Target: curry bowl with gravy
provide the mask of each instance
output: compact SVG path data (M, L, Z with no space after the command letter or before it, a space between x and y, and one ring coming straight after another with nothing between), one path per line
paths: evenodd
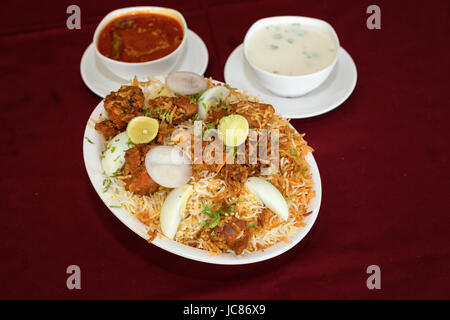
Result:
M132 7L115 10L106 15L98 25L94 34L95 52L98 60L115 75L125 79L130 79L134 77L143 78L156 74L167 73L174 68L182 53L186 43L187 31L186 21L181 13L173 9L149 6Z

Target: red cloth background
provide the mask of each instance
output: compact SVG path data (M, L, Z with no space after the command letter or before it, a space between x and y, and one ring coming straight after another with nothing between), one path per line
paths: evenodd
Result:
M450 46L449 1L303 1L299 0L227 1L53 1L16 1L2 2L0 25L1 155L0 298L87 299L110 298L167 299L395 299L450 298L449 117L449 53ZM176 256L145 242L115 218L94 191L87 176L82 157L83 132L90 113L101 99L89 90L82 81L79 69L82 54L91 41L96 24L111 10L136 4L161 5L175 8L185 15L189 27L202 37L208 47L210 60L206 75L222 81L224 65L228 56L242 41L247 29L259 18L277 15L301 15L321 18L331 23L338 33L342 45L352 56L358 68L358 82L354 92L345 103L333 111L317 117L291 121L314 148L323 183L323 202L317 221L305 239L287 253L268 261L242 266L222 266L200 263ZM73 264L81 266L81 290L67 290L66 285L66 267ZM381 266L381 290L367 290L366 267L373 264ZM373 3L381 7L381 30L368 30L366 8ZM81 30L68 30L66 9L72 3L81 7Z

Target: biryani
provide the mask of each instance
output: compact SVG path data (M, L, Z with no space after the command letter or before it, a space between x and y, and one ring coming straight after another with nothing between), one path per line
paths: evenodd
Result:
M99 119L93 119L96 130L104 137L104 150L101 156L104 173L103 191L111 196L116 207L124 208L147 227L150 242L156 237L166 237L185 245L208 251L211 255L227 253L242 255L262 250L281 242L288 242L299 229L305 226L304 218L311 213L307 207L315 195L310 167L305 158L313 150L287 120L276 114L273 106L225 84L193 74L177 72L163 79L152 79L143 83L134 79L131 83L108 95L104 100L104 112ZM179 151L175 157L172 152L175 148Z

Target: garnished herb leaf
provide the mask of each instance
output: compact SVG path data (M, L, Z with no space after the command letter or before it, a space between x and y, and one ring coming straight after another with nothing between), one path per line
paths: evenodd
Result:
M234 206L226 207L222 206L220 209L216 210L212 210L215 204L212 204L208 206L202 203L203 208L202 213L209 216L212 219L208 222L204 221L201 222L202 227L213 228L217 226L220 223L221 219L221 215L227 215L232 212L234 211Z
M103 181L104 190L103 191L104 193L108 191L111 184L111 180L109 178L105 178Z
M282 34L278 33L274 34L272 36L273 39L278 40L279 40L283 37Z
M301 161L301 157L295 153L297 152L295 150L291 145L290 149L290 152L292 156L296 156L299 161Z
M135 144L130 140L128 140L126 144L127 144L127 146L131 148L135 147Z
M224 86L229 89L236 90L238 89L233 87L232 87L228 84L226 83L222 86Z
M122 172L122 168L120 168L116 170L112 175L114 177L115 177L121 174ZM116 161L115 159L114 161Z
M206 90L201 90L200 92L196 94L190 95L189 99L191 104L196 103L200 100L199 99L201 96L205 91Z
M87 137L84 138L91 144L94 144L94 142L93 142Z
M256 224L254 223L248 223L247 226L249 228L255 228L256 226Z

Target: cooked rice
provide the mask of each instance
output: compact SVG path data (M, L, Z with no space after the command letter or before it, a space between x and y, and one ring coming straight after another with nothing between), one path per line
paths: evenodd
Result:
M277 215L264 208L251 192L244 187L238 196L228 191L226 182L216 172L205 170L197 173L196 178L192 177L189 183L193 185L194 189L192 196L188 199L184 215L174 239L181 243L208 251L212 254L220 254L221 250L205 237L201 237L202 227L201 222L210 218L202 212L204 205L214 204L219 199L230 205L235 205L235 211L229 214L252 224L256 224L262 215L267 220L263 228L251 228L249 244L243 254L267 248L281 241L289 241L299 228L305 226L304 218L308 213L308 205L310 201L314 197L313 182L308 163L304 159L307 154L313 150L303 138L305 134L298 134L290 125L288 121L275 114L266 125L265 129L279 129L279 143L280 167L278 172L262 177L268 180L281 191L286 198L289 209L289 217L287 221L283 222L279 220ZM125 189L124 177L109 177L111 183L107 191L117 205L120 205L147 226L150 241L158 234L162 235L160 227L159 215L162 205L170 190L163 188L150 195L146 196L131 193ZM151 80L145 83L138 83L135 79L133 85L139 84L143 90L146 102L150 98L173 95L165 86L163 82L156 80ZM259 99L233 89L229 98L232 103L245 100L258 101ZM177 126L193 132L193 121L189 120ZM208 79L209 87L216 85L215 81ZM164 144L173 143L165 139Z

